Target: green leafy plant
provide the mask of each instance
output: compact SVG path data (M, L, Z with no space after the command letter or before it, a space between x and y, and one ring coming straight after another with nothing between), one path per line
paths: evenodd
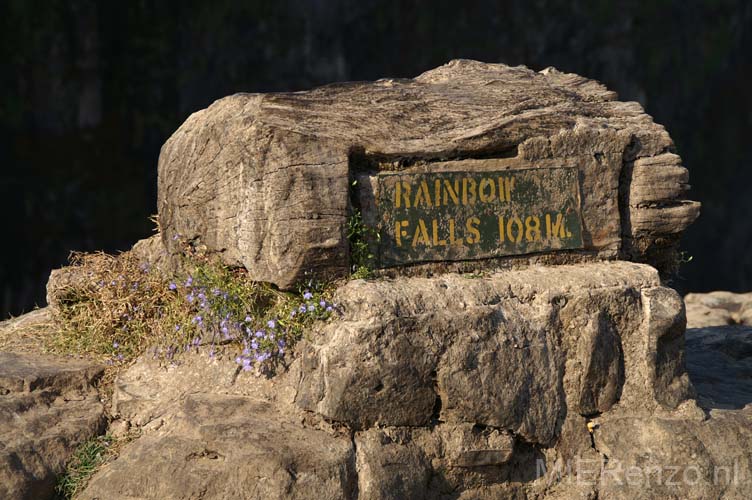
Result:
M92 438L79 445L67 463L65 473L60 477L56 486L56 491L59 497L69 500L82 491L89 479L104 462L108 460L113 452L111 447L115 441L112 436L106 435Z
M374 240L378 241L379 237L378 232L368 226L364 223L361 211L357 209L353 209L352 213L347 222L347 237L349 242L350 248L351 278L355 279L372 277L373 273L374 261L374 256L371 252L369 242Z

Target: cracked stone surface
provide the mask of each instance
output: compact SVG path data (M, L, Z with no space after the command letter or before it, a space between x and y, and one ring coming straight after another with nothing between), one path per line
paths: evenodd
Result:
M568 262L618 258L647 262L662 269L673 265L680 234L699 214L699 203L687 200L688 175L665 128L653 122L637 102L622 102L600 83L550 68L543 71L457 59L412 79L335 84L304 92L269 94L238 94L221 99L189 117L162 148L159 161L158 205L163 244L171 255L181 250L181 240L199 240L230 264L244 266L254 279L289 288L312 273L324 277L343 276L350 272L346 229L350 200L350 181L361 174L439 168L433 163L483 158L471 164L440 167L464 170L577 167L581 185L584 252L550 253L550 261ZM540 261L543 255L501 259L506 262ZM359 183L359 198L373 197L368 183Z
M222 498L226 497L382 499L391 498L579 498L645 496L633 488L604 481L611 476L581 477L585 471L570 468L579 461L622 463L625 467L668 460L690 468L696 459L707 468L736 458L746 472L748 420L738 413L708 414L695 404L682 362L684 315L679 295L661 285L656 271L645 264L614 262L507 271L472 277L450 274L432 278L411 277L371 282L351 281L337 291L344 315L315 329L288 360L288 369L269 379L238 371L231 352L220 351L214 361L202 354L188 354L180 365L166 367L144 357L117 378L113 402L114 417L144 433L93 478L82 498ZM699 488L705 494L727 492L727 499L751 490L746 482L729 489ZM595 424L592 436L587 423Z
M78 445L89 438L100 434L105 428L104 408L93 384L102 373L102 367L86 361L37 354L0 352L0 499L43 499L52 497L57 476L63 472L66 461Z
M620 262L550 267L532 267L526 270L493 273L478 279L449 273L435 278L404 278L376 282L352 281L338 290L335 299L344 310L344 317L300 343L302 373L295 401L299 406L360 430L374 426L426 426L434 419L451 423L467 422L507 429L529 441L549 447L557 443L567 416L585 416L605 412L618 401L629 401L637 407L665 406L674 407L689 394L688 380L680 365L684 318L681 300L673 290L662 287L654 269L646 265Z

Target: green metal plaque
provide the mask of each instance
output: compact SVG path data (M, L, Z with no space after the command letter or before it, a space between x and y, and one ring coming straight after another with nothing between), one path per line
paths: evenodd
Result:
M466 260L583 248L578 173L576 168L532 168L534 169L473 172L392 173L378 175L378 226L379 238L377 256L381 268L417 262Z

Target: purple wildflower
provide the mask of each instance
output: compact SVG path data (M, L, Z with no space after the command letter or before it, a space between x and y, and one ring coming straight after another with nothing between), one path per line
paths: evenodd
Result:
M319 304L322 308L326 307L326 302L323 300L322 299L319 303Z
M333 310L332 306L327 306L325 310L327 311L325 312L332 312Z
M249 315L247 315L244 320L246 323L250 323L252 320L251 316Z
M313 298L313 294L309 292L311 291L306 290L304 294L303 295L304 300L310 300Z
M178 285L173 282L171 282L168 287L171 290L176 290Z
M118 349L119 347L119 343L116 341L114 341L112 345L114 349Z
M276 325L276 323L274 319L267 321L267 325L270 329L274 329Z
M191 276L189 276L186 281L185 284L186 287L191 287L193 283L193 277Z

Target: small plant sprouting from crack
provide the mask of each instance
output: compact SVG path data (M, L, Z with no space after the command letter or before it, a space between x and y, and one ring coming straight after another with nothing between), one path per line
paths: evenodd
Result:
M370 251L368 241L371 231L364 223L360 210L354 209L352 215L349 217L347 225L347 235L350 247L351 276L353 279L368 278L373 274L373 264L374 256Z
M373 276L375 264L375 257L371 251L371 243L380 241L380 236L379 232L365 223L361 210L353 205L351 214L347 222L347 238L349 242L350 254L350 270L352 279L366 279ZM357 180L352 182L351 187L354 188L357 184Z
M56 488L59 498L67 499L74 498L76 494L83 490L89 479L103 463L110 459L114 451L111 449L116 440L110 435L105 435L92 438L84 442L77 448L68 462L65 473L59 478Z

